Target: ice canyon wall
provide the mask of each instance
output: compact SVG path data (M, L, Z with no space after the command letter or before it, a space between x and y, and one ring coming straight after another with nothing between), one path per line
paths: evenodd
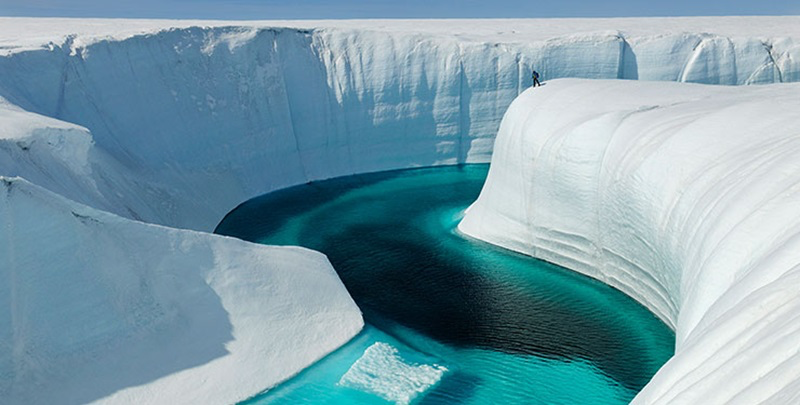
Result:
M73 193L71 198L126 217L173 226L209 231L235 205L260 193L310 180L384 169L489 160L500 119L511 101L529 85L531 69L535 67L547 80L560 77L613 78L731 84L765 83L800 79L800 43L780 31L798 21L779 19L770 36L732 36L685 32L663 22L645 32L628 34L610 28L633 23L615 19L596 27L583 20L529 21L518 34L495 32L474 38L451 35L410 23L362 23L365 27L291 28L209 26L170 29L168 23L150 33L107 39L102 34L58 37L44 47L10 48L0 60L0 96L24 110L82 126L91 133L87 162L92 189ZM18 158L6 175L34 176L39 167L21 165ZM509 22L469 22L479 29ZM41 186L51 189L60 187L55 181ZM455 30L462 24L449 22L449 26Z
M800 369L796 342L800 304L800 163L795 159L800 150L800 83L741 88L620 81L563 80L523 93L509 108L500 129L489 175L480 197L459 226L464 233L586 273L618 288L642 302L676 329L676 353L637 397L637 403L795 403L799 395Z

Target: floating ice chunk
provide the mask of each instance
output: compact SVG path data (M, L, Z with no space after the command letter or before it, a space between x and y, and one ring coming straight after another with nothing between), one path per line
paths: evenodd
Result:
M424 392L439 381L448 368L436 364L430 365L425 364L419 365L406 363L398 354L398 350L390 344L382 342L377 342L366 349L364 353L341 378L338 384L344 386L375 394L387 400L400 404L407 404L420 393Z

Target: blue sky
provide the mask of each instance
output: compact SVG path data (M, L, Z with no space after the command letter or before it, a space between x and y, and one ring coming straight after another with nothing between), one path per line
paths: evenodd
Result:
M547 17L595 17L729 15L800 15L800 0L619 0L601 1L579 0L526 1L516 0L476 0L454 1L432 0L340 0L336 1L304 0L135 0L0 0L0 15L7 16L119 17L233 19L304 19L327 18L454 18L501 17L524 18Z

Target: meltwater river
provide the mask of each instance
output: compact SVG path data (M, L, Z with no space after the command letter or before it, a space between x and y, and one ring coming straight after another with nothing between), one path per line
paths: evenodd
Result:
M247 201L226 216L215 232L265 244L302 246L325 252L368 322L363 332L343 347L289 381L249 400L247 404L383 404L387 403L546 404L621 404L629 402L673 352L674 334L648 310L620 292L600 282L559 267L460 235L455 229L465 209L477 198L488 171L488 165L462 165L367 174L322 181L278 191Z

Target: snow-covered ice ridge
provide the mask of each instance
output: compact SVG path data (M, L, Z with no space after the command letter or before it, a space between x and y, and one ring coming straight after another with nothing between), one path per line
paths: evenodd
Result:
M559 77L616 78L738 84L800 80L800 17L730 17L659 19L261 22L224 22L0 18L0 97L25 111L79 125L71 132L84 132L83 136L62 137L65 143L78 142L88 152L79 158L86 169L68 198L130 218L182 228L209 230L236 204L267 191L312 180L369 171L462 162L487 162L503 113L514 98L530 84L530 71L535 67L547 80ZM15 156L11 169L0 173L41 178L35 182L49 189L64 188L28 160ZM28 157L57 152L39 143L36 153L23 153ZM22 150L9 146L5 153L19 155Z
M683 404L720 403L797 403L800 398L800 360L797 343L800 326L800 163L800 84L735 87L627 81L557 80L522 94L509 108L497 137L492 164L484 189L460 225L461 232L577 270L621 289L649 307L676 330L676 353L637 397L635 403Z
M323 257L306 250L274 249L180 228L208 231L237 203L275 189L317 179L377 170L490 160L499 123L509 104L527 87L534 66L547 80L559 77L614 78L741 84L800 81L800 17L732 17L671 19L235 22L0 18L0 224L0 300L8 309L0 315L0 398L25 403L105 401L142 403L156 398L234 402L285 379L352 337L362 327L361 315ZM649 300L661 317L677 322L678 302ZM745 90L770 94L775 86Z

